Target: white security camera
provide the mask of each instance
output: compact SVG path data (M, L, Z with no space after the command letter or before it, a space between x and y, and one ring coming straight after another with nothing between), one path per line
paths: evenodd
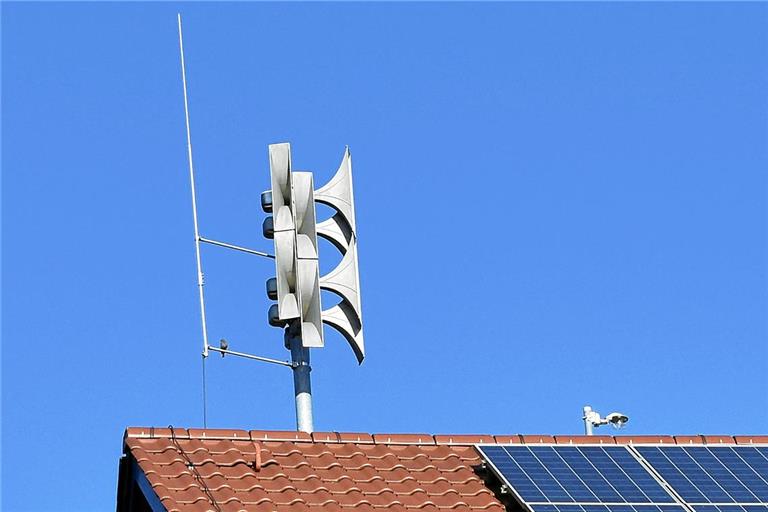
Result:
M585 426L585 435L593 435L593 428L609 424L618 429L623 427L630 419L624 414L616 412L610 413L603 419L598 412L593 410L590 406L584 406L583 411L583 418Z
M614 412L607 415L605 419L612 425L616 428L622 428L629 420L628 416L618 412Z

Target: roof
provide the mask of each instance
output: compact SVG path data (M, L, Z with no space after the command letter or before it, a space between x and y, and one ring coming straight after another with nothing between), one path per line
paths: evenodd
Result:
M478 511L505 512L504 497L485 468L474 444L737 444L768 443L768 436L592 436L376 434L325 432L310 434L292 431L278 431L159 428L127 428L124 438L124 456L121 460L117 511L151 510L188 511L304 512L311 510L330 512L376 512L382 509L401 512Z

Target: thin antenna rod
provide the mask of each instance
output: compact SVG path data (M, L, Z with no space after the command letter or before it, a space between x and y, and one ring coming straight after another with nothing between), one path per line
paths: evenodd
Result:
M262 251L258 251L240 246L235 245L215 240L209 239L201 236L197 238L201 242L222 247L231 249L267 258L275 259L275 256Z
M208 357L208 343L206 319L204 295L204 277L202 269L202 265L200 249L200 240L197 215L196 194L191 139L190 122L185 65L183 43L181 14L177 13L178 21L179 43L184 99L188 160L191 190L196 256L200 307L203 344L203 358Z

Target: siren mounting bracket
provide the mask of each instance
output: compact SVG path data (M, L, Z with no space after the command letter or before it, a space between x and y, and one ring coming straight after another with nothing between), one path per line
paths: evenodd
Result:
M263 257L271 259L275 259L274 255L261 251L256 250L220 241L206 238L199 235L197 238L199 242L207 243L208 244L246 253Z
M209 345L208 350L220 353L223 355L231 355L245 358L261 362L279 365L291 368L294 368L294 363L291 362L260 356L250 354L217 347Z

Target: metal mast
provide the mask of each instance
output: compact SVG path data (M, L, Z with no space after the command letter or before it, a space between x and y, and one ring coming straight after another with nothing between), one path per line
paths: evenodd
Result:
M291 353L294 387L297 430L310 433L314 431L313 422L313 416L311 383L310 374L311 370L309 349L303 347L301 337L296 328L297 324L295 323L286 329L285 334L285 342Z

